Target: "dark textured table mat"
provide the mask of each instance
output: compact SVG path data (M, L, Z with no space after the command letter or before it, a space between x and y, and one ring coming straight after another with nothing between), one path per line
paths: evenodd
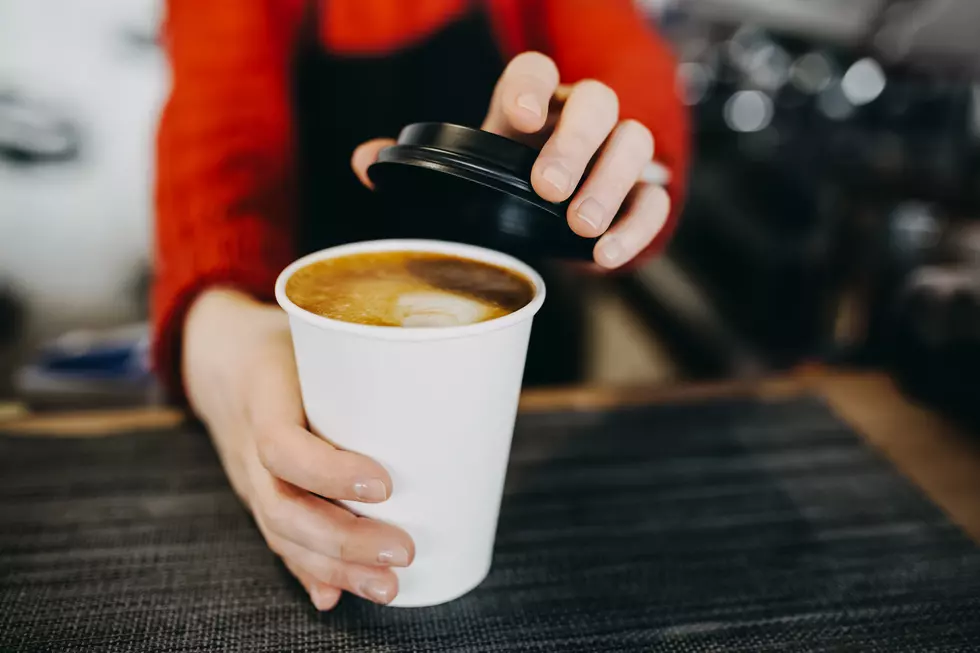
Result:
M72 440L0 438L0 650L5 651L518 651L944 651L980 650L980 550L915 489L815 399L773 403L733 400L588 413L563 412L522 415L516 436L492 574L482 586L463 599L439 608L408 610L375 607L348 596L335 612L319 615L267 548L227 485L207 438L196 430Z

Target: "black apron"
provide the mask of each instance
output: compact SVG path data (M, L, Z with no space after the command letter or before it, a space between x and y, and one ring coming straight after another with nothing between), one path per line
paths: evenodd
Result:
M351 170L350 157L356 147L371 138L396 137L403 126L415 122L430 121L479 126L485 116L495 84L505 64L495 42L489 18L478 2L469 12L410 48L379 56L331 55L321 45L318 1L310 1L294 59L294 101L300 193L300 214L297 251L306 253L334 245L367 239L420 236L411 219L392 220L393 208L385 206L384 200L362 185ZM567 274L546 261L527 261L545 276L549 297L534 323L524 385L576 383L580 380L584 357L582 304Z

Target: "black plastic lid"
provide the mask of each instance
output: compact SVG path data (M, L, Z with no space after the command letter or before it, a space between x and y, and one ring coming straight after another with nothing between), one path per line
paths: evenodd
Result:
M566 218L569 203L551 203L539 197L531 187L530 176L538 151L518 142L481 130L445 123L416 123L403 129L396 144L381 151L377 162L369 168L368 173L377 190L396 211L405 211L424 236L478 245L528 258L552 258L591 259L595 240L578 237L570 230Z

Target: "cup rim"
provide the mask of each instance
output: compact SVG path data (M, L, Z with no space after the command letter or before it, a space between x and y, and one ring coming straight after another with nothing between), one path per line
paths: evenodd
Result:
M530 266L507 254L476 246L437 240L407 239L383 239L345 244L321 250L297 259L280 273L275 284L275 298L288 315L324 330L343 332L375 339L414 342L452 339L475 336L509 327L533 318L545 300L546 288L542 277ZM519 310L499 318L467 325L448 327L423 327L403 328L352 323L317 315L298 306L287 297L285 287L289 278L299 269L316 262L349 255L389 251L423 252L456 256L499 266L520 274L534 285L535 293L531 301Z

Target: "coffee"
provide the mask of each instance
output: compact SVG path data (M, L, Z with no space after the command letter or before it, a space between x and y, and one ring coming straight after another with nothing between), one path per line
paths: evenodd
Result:
M486 263L455 256L426 252L393 251L355 254L319 261L300 268L285 283L285 296L302 309L327 318L365 325L395 327L442 327L468 325L495 319L517 311L531 302L536 291L533 283L518 273Z

